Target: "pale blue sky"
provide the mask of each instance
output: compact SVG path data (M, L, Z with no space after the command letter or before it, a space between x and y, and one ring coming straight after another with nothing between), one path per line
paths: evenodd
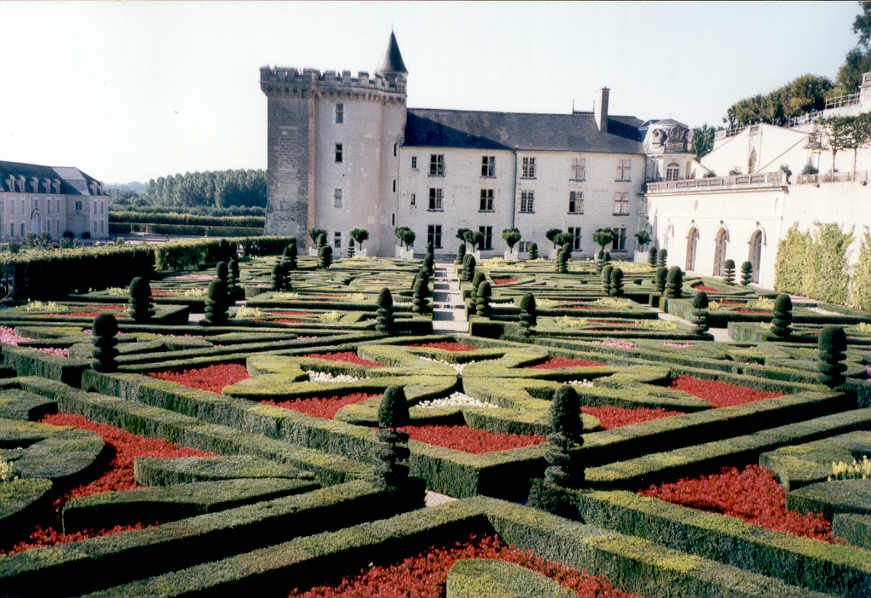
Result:
M382 59L392 25L409 71L408 106L569 113L574 99L576 108L589 110L598 87L611 88L611 112L643 118L673 117L692 126L718 123L731 103L754 93L767 92L807 72L834 78L846 52L856 44L851 25L860 8L856 2L765 3L374 3L96 2L0 2L0 62L0 159L56 165L75 165L107 183L141 180L177 172L231 168L266 168L266 100L259 89L259 66L272 65L373 72Z

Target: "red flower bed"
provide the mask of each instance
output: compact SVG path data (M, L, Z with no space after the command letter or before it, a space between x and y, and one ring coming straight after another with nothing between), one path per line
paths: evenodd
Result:
M697 291L712 292L723 292L719 289L707 286L703 284L696 284L698 285L693 285L692 288Z
M489 432L485 430L472 428L462 425L423 425L419 426L407 426L399 428L404 432L408 433L411 439L430 444L475 454L479 454L535 445L546 441L545 436L534 434L520 434Z
M517 282L519 279L511 277L496 277L492 279L493 283L499 285Z
M186 370L179 372L174 371L152 372L146 372L145 375L164 380L173 381L186 386L209 391L220 394L224 386L231 385L250 377L245 366L240 364L232 363L228 364L220 364Z
M595 309L594 307L585 305L577 305L573 306L569 306L568 309L579 310L591 310Z
M644 598L638 594L631 594L613 587L612 583L603 576L592 576L569 567L565 564L546 560L533 554L533 550L523 550L511 545L507 545L494 535L479 537L473 534L464 542L430 546L416 555L384 566L379 565L361 569L359 573L347 576L336 584L316 586L304 592L295 587L288 596L309 598L394 597L441 598L444 594L447 572L455 561L462 559L498 559L525 567L551 578L585 598Z
M309 295L309 297L320 298L335 298L348 296L345 294L311 294L313 295Z
M306 323L310 323L303 320L283 318L276 318L278 319L265 320L269 322L280 323L297 324Z
M380 396L379 394L354 393L342 396L336 395L325 397L318 397L304 398L282 401L264 400L261 403L301 412L310 415L330 419L334 417L338 410L345 406L365 400L373 397Z
M73 311L75 312L71 312L52 314L59 317L71 316L69 317L85 317L92 318L104 312L92 311Z
M566 367L601 366L607 365L605 363L585 360L572 359L561 357L552 357L537 365L525 366L526 369L557 369Z
M153 295L166 295L175 294L175 291L170 289L154 288L153 287L151 291Z
M745 301L733 300L727 300L725 299L716 301L722 305L745 305L746 303Z
M100 476L95 479L61 491L53 501L55 512L35 526L27 538L14 544L6 553L13 553L32 548L55 545L130 529L137 529L149 526L141 522L135 524L97 530L89 529L67 534L60 533L57 518L63 504L71 499L105 492L123 490L138 487L134 479L133 468L134 458L144 456L165 458L214 456L214 453L181 446L160 438L152 438L133 434L114 426L89 420L83 416L61 412L44 416L40 421L47 424L69 426L97 432L111 448L113 455Z
M764 310L747 308L742 307L737 309L738 312L746 314L765 315L771 315L772 311L768 310Z
M638 493L647 496L651 496L677 504L739 518L752 524L828 542L832 541L831 523L820 514L814 513L803 514L786 510L786 493L771 471L764 467L752 464L739 471L736 467L724 467L720 473L693 479L683 479L678 482L653 486Z
M283 310L279 311L270 311L266 312L266 315L293 316L303 315L308 316L312 316L313 314L312 312L302 311L286 311Z
M706 400L714 407L722 407L738 405L773 397L782 396L782 393L764 391L720 381L701 379L686 375L681 375L671 381L669 387L683 391Z
M635 408L633 409L607 405L603 406L581 406L581 412L591 415L599 419L602 428L606 429L610 429L670 416L683 414L682 412L666 410L662 408Z
M341 362L346 362L358 365L373 366L383 367L383 364L361 358L353 351L343 351L345 352L316 353L301 355L300 357L325 359L326 360Z
M590 319L586 321L590 323L597 324L619 325L630 326L637 326L637 323L633 322L629 322L625 320L608 320Z
M407 345L408 347L425 348L432 348L445 350L455 352L459 352L472 351L477 349L477 347L462 343L456 342L433 342L429 343L426 343Z

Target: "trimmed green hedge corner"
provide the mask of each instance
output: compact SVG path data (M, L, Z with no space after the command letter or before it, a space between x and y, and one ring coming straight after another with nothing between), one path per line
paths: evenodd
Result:
M575 593L552 579L519 565L494 559L462 559L455 562L448 571L446 582L446 598L576 598Z

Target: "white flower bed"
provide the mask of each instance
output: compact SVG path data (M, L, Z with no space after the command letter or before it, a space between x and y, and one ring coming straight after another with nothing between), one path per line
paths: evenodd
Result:
M337 383L356 382L360 381L360 378L344 374L335 375L325 372L307 371L307 373L311 382L326 382Z
M479 400L460 392L456 392L445 398L423 401L413 406L423 408L456 407L460 406L473 407L478 407L495 408L496 406Z
M577 380L572 380L567 382L567 384L575 386L579 386L592 387L594 384L592 380L582 379L584 380L579 380L575 379Z
M421 359L427 361L439 363L446 365L454 369L458 374L462 374L462 372L466 365L465 363L461 364L444 361L426 357L418 357Z

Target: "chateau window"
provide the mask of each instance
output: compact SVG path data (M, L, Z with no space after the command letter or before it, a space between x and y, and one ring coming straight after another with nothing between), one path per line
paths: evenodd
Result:
M525 241L520 241L518 245L518 251L521 253L528 253L529 250L529 246L531 242Z
M427 240L428 244L432 244L433 248L441 248L442 229L441 225L428 225L427 234Z
M336 188L334 191L334 208L343 208L343 194L342 189Z
M585 181L585 159L575 159L572 163L570 173L570 179L578 181Z
M411 168L416 170L417 168L417 158L416 156L412 156L411 159Z
M20 225L20 236L23 237L24 237L25 233L25 225L26 224L22 223Z
M429 188L429 211L443 211L443 189L439 188Z
M638 208L639 206L639 214L641 215L645 215L648 213L648 209L647 198L645 197L641 197L639 201Z
M495 156L482 156L482 163L481 176L486 177L491 177L495 176Z
M488 250L492 250L492 226L479 226L479 230L484 236L483 245L480 249Z
M410 205L412 206L416 206L416 194L412 193L410 196Z
M631 160L627 159L619 159L617 166L617 181L631 181Z
M14 237L15 236L15 232L14 223L10 223L10 237Z
M399 144L395 143L393 145L393 156L396 157L398 153L398 145Z
M536 178L535 167L535 157L523 157L522 160L522 178Z
M342 103L337 103L335 111L335 123L340 124L344 122L344 107Z
M76 201L75 204L75 210L80 211L82 210L82 202L80 201Z
M335 163L343 163L343 145L338 142L335 146Z
M570 191L569 194L568 213L573 214L584 214L584 195L582 191Z
M521 196L520 213L534 213L534 191L521 191Z
M670 163L666 168L666 181L673 181L679 179L679 165L676 163Z
M392 181L392 190L395 194L396 190L396 181L394 178Z
M342 246L341 241L342 243L341 232L339 231L335 231L334 234L334 248L337 249L341 249Z
M567 231L572 237L572 250L581 250L582 231L581 227L568 227Z
M612 251L625 251L626 233L626 228L624 227L612 229L614 235L614 239L612 245Z
M481 189L480 194L480 200L479 211L484 212L493 212L494 189Z
M429 176L445 176L444 155L440 154L431 154L430 159L430 169Z
M613 215L630 215L630 204L629 200L628 193L616 193L614 199Z

